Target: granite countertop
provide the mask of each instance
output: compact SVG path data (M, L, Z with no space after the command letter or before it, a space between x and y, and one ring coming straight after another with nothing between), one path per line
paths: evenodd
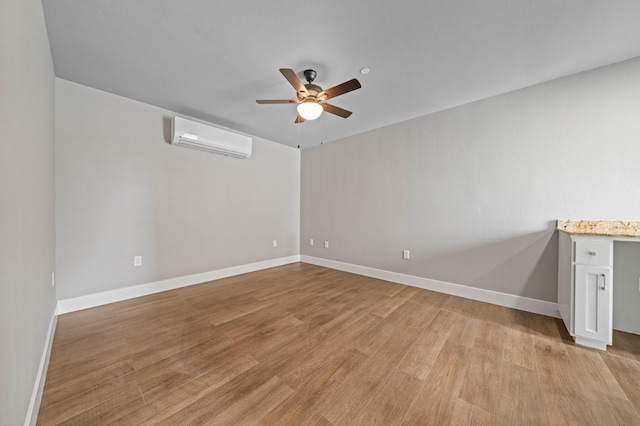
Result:
M640 237L640 221L613 221L591 220L558 220L556 229L569 234L602 236L625 237Z

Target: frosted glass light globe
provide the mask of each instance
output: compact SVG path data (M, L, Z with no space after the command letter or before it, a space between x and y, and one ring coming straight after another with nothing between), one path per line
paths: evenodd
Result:
M323 111L323 107L319 103L313 102L304 102L298 105L297 110L299 115L306 120L315 120L320 116Z

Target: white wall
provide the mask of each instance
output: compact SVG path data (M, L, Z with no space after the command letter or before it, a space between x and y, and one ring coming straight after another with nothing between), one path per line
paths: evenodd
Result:
M244 160L168 145L172 112L63 80L56 79L56 214L58 299L64 299L265 260L299 254L299 193L300 154L298 150L255 137L252 158ZM133 255L143 255L143 267L133 268ZM278 248L271 247L273 239L278 239Z
M640 58L638 58L415 119L309 149L302 152L301 254L555 302L557 289L557 235L554 231L556 219L638 220L640 212L640 166ZM308 244L308 238L330 242L330 249ZM401 260L402 249L411 249L411 261Z
M55 294L51 284L51 274L54 269L54 73L41 3L39 0L3 0L0 4L0 425L19 425L25 422L41 359L46 345L47 335L55 307Z

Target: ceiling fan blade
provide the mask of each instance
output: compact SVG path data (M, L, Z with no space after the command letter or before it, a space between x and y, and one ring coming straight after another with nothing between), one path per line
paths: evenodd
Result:
M301 123L305 121L305 119L299 115L298 115L294 122L294 123L298 124L296 123Z
M299 101L295 100L257 100L255 101L259 104L284 104L295 103L299 103Z
M281 68L280 71L283 75L294 88L297 93L302 93L308 96L308 93L304 85L300 79L299 79L294 70L285 68Z
M337 115L343 118L348 118L352 113L352 112L335 106L327 103L323 103L321 104L326 112L331 113L335 115Z
M344 94L357 89L361 88L361 85L357 79L353 79L343 83L325 90L318 95L318 99L324 100L333 98L340 95Z

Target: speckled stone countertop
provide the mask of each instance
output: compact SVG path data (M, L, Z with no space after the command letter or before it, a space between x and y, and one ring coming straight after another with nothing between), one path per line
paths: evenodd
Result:
M620 237L640 237L640 221L612 221L590 220L558 220L556 229L569 234Z

